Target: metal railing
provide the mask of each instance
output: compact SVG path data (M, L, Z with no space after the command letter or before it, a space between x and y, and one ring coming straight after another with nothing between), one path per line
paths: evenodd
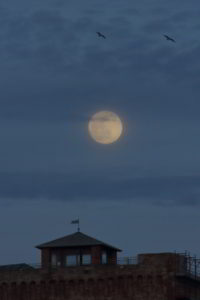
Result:
M136 257L121 257L117 259L117 264L120 265L134 265L138 264L138 258Z
M177 254L177 258L181 258L176 261L180 262L175 266L177 266L176 268L178 273L182 273L184 275L191 277L195 279L200 279L200 259L195 256L190 255L190 252L186 251L183 253L175 253Z
M138 261L137 257L130 257L126 256L128 257L121 257L117 258L116 263L116 265L135 265L139 262ZM64 266L67 268L68 267L85 266L89 266L93 265L90 260L86 261L86 259L80 266L80 263L72 264ZM31 264L27 264L32 268L37 269L41 269L42 267L41 263L29 263ZM112 264L113 266L113 263L105 262L101 262L103 263L95 264L96 265L108 265ZM58 264L54 264L54 265L49 266L53 268L58 268L62 267L62 268L64 267Z
M185 253L179 253L175 252L171 257L169 264L170 269L174 271L177 275L181 275L188 276L192 278L200 280L200 259L195 256L191 256L189 252L185 250ZM140 265L139 261L137 256L128 256L124 257L118 257L116 262L114 258L113 261L108 260L108 262L104 261L97 263L93 264L91 261L91 259L87 260L86 259L80 262L80 260L77 260L76 264L72 265L62 265L58 263L57 264L49 265L50 270L51 269L66 268L71 267L75 267L79 266L81 267L99 265L106 266L112 265L123 266ZM22 264L16 265L0 266L0 269L5 270L17 270L32 269L36 270L38 269L42 269L42 265L39 263L33 263L35 264L29 263L31 264ZM143 267L148 268L153 266L148 263L143 263ZM161 268L165 265L161 264ZM99 256L97 260L98 262ZM165 263L167 264L167 260Z

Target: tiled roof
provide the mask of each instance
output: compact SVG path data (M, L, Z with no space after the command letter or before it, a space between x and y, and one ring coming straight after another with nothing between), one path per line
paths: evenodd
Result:
M33 269L30 265L23 263L19 264L15 264L5 265L0 265L0 271L17 271L22 270Z
M75 247L90 246L101 245L105 247L110 248L117 251L121 251L121 250L108 244L98 240L80 232L75 232L77 233L72 234L59 238L55 240L50 241L46 243L41 244L35 247L39 249L45 248L70 247Z

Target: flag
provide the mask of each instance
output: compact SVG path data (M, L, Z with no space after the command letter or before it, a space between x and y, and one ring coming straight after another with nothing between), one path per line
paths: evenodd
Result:
M79 224L79 219L75 219L77 220L73 220L72 219L71 224Z

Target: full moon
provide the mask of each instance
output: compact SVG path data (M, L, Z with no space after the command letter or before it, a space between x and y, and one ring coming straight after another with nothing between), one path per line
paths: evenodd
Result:
M123 127L122 123L120 119L114 112L106 111L101 111L95 114L94 114L89 122L88 126L89 132L92 138L97 142L103 144L110 144L118 140L122 133Z

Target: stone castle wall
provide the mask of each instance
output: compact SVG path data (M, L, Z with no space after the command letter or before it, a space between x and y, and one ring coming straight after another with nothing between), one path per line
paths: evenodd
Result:
M155 256L139 256L139 264L122 266L103 265L91 266L71 267L60 269L47 269L12 271L4 271L0 272L0 300L93 300L170 300L185 299L200 300L200 282L189 280L183 278L182 276L180 280L176 278L176 275L172 261L174 257L166 254L165 256L159 256L157 261ZM185 298L192 294L192 298Z

